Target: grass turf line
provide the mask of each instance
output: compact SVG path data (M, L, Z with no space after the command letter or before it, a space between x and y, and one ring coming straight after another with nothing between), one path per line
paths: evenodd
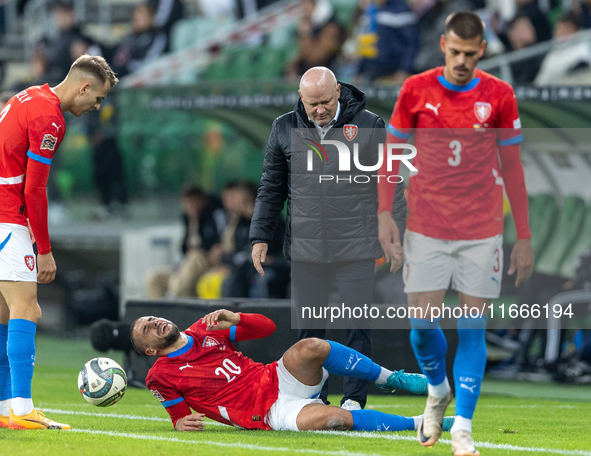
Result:
M420 447L416 441L414 432L388 433L312 433L245 431L218 425L207 425L204 433L181 433L174 431L165 411L147 390L130 389L120 403L110 408L95 408L86 403L78 392L76 383L78 371L89 358L103 355L93 352L88 342L66 341L39 337L33 392L36 405L55 411L47 413L50 418L71 424L77 432L11 431L0 429L0 454L63 456L86 454L99 455L193 455L197 454L251 455L256 452L264 455L307 454L352 456L357 455L449 455L449 433L431 450ZM587 437L591 434L591 403L577 401L485 395L481 398L474 422L474 437L484 455L541 454L591 455L591 445ZM420 414L424 406L424 398L389 395L371 397L368 403L383 411L410 416ZM106 355L121 361L119 354L111 353ZM534 394L536 385L530 384L530 391ZM447 414L453 414L453 403ZM557 450L548 453L545 449Z

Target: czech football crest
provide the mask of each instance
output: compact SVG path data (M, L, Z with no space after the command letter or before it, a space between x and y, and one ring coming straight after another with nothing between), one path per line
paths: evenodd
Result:
M220 345L220 343L214 338L210 336L207 336L204 340L202 346L206 348L210 347L214 347Z
M492 108L490 103L482 102L476 102L474 106L474 112L476 117L480 123L484 123L490 116L492 112Z
M355 125L348 124L343 127L344 133L345 136L347 140L352 141L357 135L358 129L359 128Z
M34 270L35 266L35 261L34 256L30 255L26 255L24 258L25 263L29 270L32 271Z

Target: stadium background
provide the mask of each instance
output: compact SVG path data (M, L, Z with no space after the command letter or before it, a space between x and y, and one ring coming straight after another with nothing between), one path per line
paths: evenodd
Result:
M270 343L243 344L245 352L265 361L275 359L295 338L284 302L264 301L265 294L255 283L245 298L212 302L196 299L146 302L146 276L151 268L179 261L182 232L178 194L186 183L196 184L211 194L219 193L227 182L242 178L257 184L272 120L291 109L297 100L297 76L290 72L290 65L299 53L297 36L301 11L300 2L224 2L170 1L170 12L182 2L183 12L160 26L168 39L167 50L125 75L94 120L67 118L68 130L52 172L50 195L50 230L58 271L56 282L39 288L39 300L44 313L40 324L41 342L52 348L40 360L38 387L49 384L55 363L60 362L54 353L74 346L67 367L72 372L89 356L98 355L90 349L90 324L102 318L124 321L153 309L186 325L212 307L247 309L273 315L282 329ZM591 37L587 2L550 0L514 1L465 1L499 31L499 37L488 36L492 51L478 66L514 84L526 140L522 152L530 203L530 215L538 281L562 285L578 279L574 262L591 244L591 108ZM491 371L482 390L488 394L513 394L543 399L591 400L585 387L566 386L564 382L590 384L591 372L581 358L587 334L570 330L559 348L566 364L579 370L570 376L549 371L543 363L545 338L543 329L520 342L518 333L490 334L489 357ZM60 34L54 22L54 5L47 0L7 1L0 5L2 97L6 97L33 83L50 82L49 61L45 60L45 73L36 66ZM334 63L338 79L358 83L368 97L368 108L388 120L401 83L393 77L375 81L355 74L355 60L362 57L351 45L360 35L358 3L350 0L334 0L331 18L346 30L348 39ZM86 51L115 56L121 40L128 36L136 1L77 0L72 3L74 15L86 40ZM95 173L96 164L94 135L97 131L117 144L127 200L107 206L101 203ZM518 47L514 41L500 39L526 15L536 30L535 15L523 12L534 5L556 31L563 15L572 10L581 24L566 41L536 39ZM395 339L383 332L374 334L377 361L387 363L395 352L401 366L417 369L404 330ZM550 85L523 76L523 66L540 65L544 58L558 53L577 56L575 72L570 59ZM434 5L428 2L409 1L420 33ZM131 353L124 360L140 377L147 364ZM506 221L505 245L508 250L516 238L510 217ZM502 294L513 302L519 295L507 279ZM589 449L589 444L573 439L572 449ZM461 1L438 1L443 11ZM151 399L131 394L134 405ZM108 351L108 356L123 360L121 351ZM332 392L338 393L339 384L331 384ZM514 379L496 381L492 375ZM168 2L152 2L155 9ZM126 312L127 300L134 302Z

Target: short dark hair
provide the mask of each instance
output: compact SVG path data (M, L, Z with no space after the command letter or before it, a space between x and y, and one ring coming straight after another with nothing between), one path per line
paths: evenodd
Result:
M77 70L88 74L94 77L103 85L108 81L113 88L119 80L104 58L100 56L93 56L86 54L84 54L77 59L72 65L70 71Z
M207 194L198 186L190 184L184 186L181 192L181 197L186 198L200 198L205 199L207 198Z
M235 190L239 191L244 192L250 202L254 202L256 199L258 189L252 182L244 180L238 180L236 181L231 181L225 184L224 190Z
M479 16L472 12L463 11L450 14L446 19L445 32L446 36L452 30L459 38L466 40L471 40L480 36L481 42L484 38L485 28L485 24Z
M558 20L557 23L570 23L576 27L574 28L581 29L583 27L581 18L580 17L577 13L573 11L569 11L561 16Z
M69 1L59 0L55 2L54 2L51 7L52 10L56 10L58 9L60 10L74 12L74 7L73 3Z
M136 352L142 355L145 355L145 347L143 352L138 348L140 348L136 343L135 339L134 338L133 331L136 324L141 317L140 317L133 321L133 322L130 326L130 337L131 343L133 347Z

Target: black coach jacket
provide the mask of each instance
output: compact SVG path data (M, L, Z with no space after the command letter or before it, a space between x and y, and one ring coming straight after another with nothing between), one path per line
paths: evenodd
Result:
M310 145L321 141L319 132L308 118L300 99L293 111L279 117L274 121L268 143L263 166L263 172L254 210L250 231L250 243L271 242L277 220L287 198L286 233L284 243L284 254L289 260L316 263L330 263L377 259L383 255L378 239L377 200L377 179L370 176L380 173L359 171L353 164L353 144L358 141L359 161L362 165L376 165L378 160L379 144L386 142L386 132L383 119L366 109L365 94L351 84L341 83L340 99L341 109L337 121L327 133L323 140L337 140L350 147L351 154L350 170L339 170L339 154L335 145L324 145L323 158L308 151ZM403 184L397 186L395 201L395 217L402 235L406 217L406 204L403 194ZM358 136L350 141L345 135L345 127L357 127ZM308 170L312 159L313 170Z

